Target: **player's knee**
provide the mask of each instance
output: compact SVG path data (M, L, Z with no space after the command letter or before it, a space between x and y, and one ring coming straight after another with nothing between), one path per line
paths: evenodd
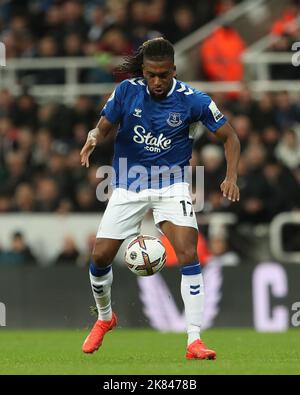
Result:
M102 267L100 268L106 267L111 264L111 259L109 255L109 254L102 250L97 250L93 252L92 257L93 263L98 267Z
M196 247L194 246L189 246L185 247L184 249L184 247L177 251L177 253L178 263L181 265L185 265L198 260L197 251Z

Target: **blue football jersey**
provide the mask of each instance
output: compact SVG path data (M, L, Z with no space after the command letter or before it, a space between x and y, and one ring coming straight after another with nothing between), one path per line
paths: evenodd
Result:
M145 80L141 78L127 79L119 84L108 100L100 114L114 124L119 124L115 142L113 165L116 175L116 179L112 181L114 186L129 189L132 183L139 178L142 188L160 188L164 186L164 177L160 177L171 168L176 170L172 174L171 178L167 178L171 183L184 181L181 177L182 172L178 171L189 165L192 152L193 136L197 123L201 122L213 133L226 122L226 118L218 109L216 105L208 95L195 89L183 82L173 79L173 85L165 99L156 100L151 97Z

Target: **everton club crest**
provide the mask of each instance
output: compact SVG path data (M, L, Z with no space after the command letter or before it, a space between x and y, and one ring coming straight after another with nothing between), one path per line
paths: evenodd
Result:
M182 120L180 118L181 114L179 113L170 112L169 115L169 119L168 117L167 122L170 126L175 127L176 127L182 124Z

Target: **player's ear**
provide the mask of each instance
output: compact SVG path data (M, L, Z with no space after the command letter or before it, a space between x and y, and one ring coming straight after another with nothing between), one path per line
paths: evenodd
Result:
M174 79L177 75L176 65L174 65L173 74Z

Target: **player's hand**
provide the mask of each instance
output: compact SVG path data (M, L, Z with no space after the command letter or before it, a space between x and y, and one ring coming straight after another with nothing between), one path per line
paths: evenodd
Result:
M222 183L220 187L224 197L225 197L231 201L236 202L234 201L239 201L240 195L239 188L236 183L235 181L230 181L232 180L225 179Z
M89 158L94 149L97 143L97 137L99 133L99 130L97 129L92 129L88 134L87 140L80 153L81 163L82 166L86 166L88 169L89 165Z

